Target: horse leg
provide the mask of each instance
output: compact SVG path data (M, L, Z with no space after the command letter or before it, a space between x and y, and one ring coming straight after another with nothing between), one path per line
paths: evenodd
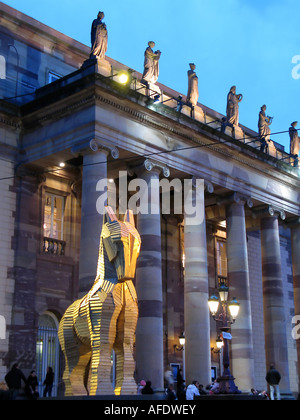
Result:
M123 310L124 306L123 301L124 300L123 285L118 283L113 290L113 296L115 308L114 314L111 325L111 337L110 341L112 345L115 352L116 358L116 364L115 369L116 373L115 382L115 395L120 395L122 387L124 375L123 369L124 363L123 341L124 321L124 315Z
M115 392L125 395L136 394L137 390L137 386L134 379L135 363L133 356L133 347L138 315L138 311L135 290L131 290L133 286L132 284L129 290L127 282L122 284L122 308L117 323L117 333L114 347L116 354L116 388Z
M115 307L111 293L107 295L106 293L100 291L90 299L90 316L92 327L92 338L91 336L92 353L89 380L89 389L90 395L113 395L113 389L111 379L111 354L112 346L110 336L111 334L110 327Z
M78 307L79 301L77 301L68 308L60 324L58 333L60 342L65 358L65 368L63 378L65 385L65 396L82 395L88 395L84 383L84 372L88 363L90 358L89 349L85 346L81 344L76 335L74 327L74 314Z
M116 372L115 395L119 395L121 394L124 378L124 349L123 344L124 338L124 334L125 312L123 306L116 323L116 333L115 340L113 348L115 352L116 358L116 364L115 368Z

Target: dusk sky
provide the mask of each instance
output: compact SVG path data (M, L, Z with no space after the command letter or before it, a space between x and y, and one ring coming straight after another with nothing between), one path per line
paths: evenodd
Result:
M104 11L106 23L109 31L108 56L138 71L143 72L144 52L149 40L156 41L156 48L162 51L159 82L183 94L187 94L187 73L190 62L194 62L199 80L199 102L221 113L225 114L227 93L232 85L237 85L237 93L242 93L244 98L240 105L240 123L256 131L259 111L263 104L267 104L267 114L275 117L271 128L273 133L288 130L292 121L299 120L298 127L300 130L300 108L299 103L300 81L300 0L189 0L185 2L177 0L151 0L147 2L138 0L86 0L53 0L46 2L39 0L8 0L4 3L65 34L90 47L90 27L99 10ZM271 135L273 140L285 146L289 153L289 134Z

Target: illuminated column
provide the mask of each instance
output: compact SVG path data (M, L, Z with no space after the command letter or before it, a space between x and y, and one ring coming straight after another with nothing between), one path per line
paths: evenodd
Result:
M240 303L240 310L238 318L236 322L232 327L232 333L233 337L231 345L232 355L232 372L236 379L236 385L243 391L250 390L254 385L254 364L251 311L249 274L245 214L245 207L246 199L235 194L232 203L228 204L226 208L227 238L227 250L228 280L231 297L236 297ZM247 200L248 205L251 207L251 200Z
M261 234L262 256L263 297L264 313L265 345L267 369L274 363L276 367L280 372L282 377L280 384L280 388L283 393L290 393L287 341L287 336L285 314L282 277L280 247L280 240L278 216L270 206L268 215L261 218Z
M143 380L151 380L153 388L158 388L163 389L164 383L163 333L163 309L162 276L161 233L161 224L160 197L158 185L161 170L147 160L143 169L137 171L140 188L140 200L143 205L142 214L138 214L137 219L137 229L141 237L142 242L140 255L137 262L136 277L136 289L138 298L139 314L139 318L136 333L136 368L138 381Z
M185 329L185 355L186 385L190 384L193 380L197 380L201 383L206 384L211 381L211 364L210 341L210 318L208 304L208 291L209 293L208 278L207 249L204 196L204 183L195 190L193 199L186 197L188 192L185 187L185 204L197 204L198 209L201 213L199 218L194 223L192 218L187 215L187 208L185 209L184 230L185 265L184 288L184 307Z
M83 154L82 185L81 216L80 258L79 267L79 296L81 297L87 293L91 288L95 280L96 274L99 250L100 237L102 226L104 207L106 203L104 184L107 184L107 157L110 151L112 156L116 158L117 154L116 149L106 147L100 144L94 139L88 143L79 144L72 149L74 154L79 153ZM102 180L101 190L97 191L97 183ZM97 202L99 208L97 209Z
M294 293L295 313L296 316L300 316L300 218L295 223L291 225L292 254L293 276ZM299 393L300 391L300 338L295 337L296 341L298 361L298 371Z

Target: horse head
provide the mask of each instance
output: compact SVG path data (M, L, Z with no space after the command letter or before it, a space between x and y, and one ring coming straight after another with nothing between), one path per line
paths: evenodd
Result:
M119 283L120 282L134 279L137 259L139 255L141 243L141 238L135 226L133 214L132 210L127 210L123 221L119 221L116 216L111 207L106 207L106 211L104 215L102 231L101 235L103 246L106 252L109 262L114 265Z

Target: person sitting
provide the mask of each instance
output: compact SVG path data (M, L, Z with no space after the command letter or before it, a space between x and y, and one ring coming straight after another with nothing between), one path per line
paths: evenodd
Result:
M186 394L186 400L194 400L195 395L196 396L200 396L199 389L199 382L195 380L194 382L187 387Z
M152 385L151 381L146 381L146 385L145 386L142 390L142 392L141 390L142 395L149 395L154 394L154 392L151 386L152 386Z

